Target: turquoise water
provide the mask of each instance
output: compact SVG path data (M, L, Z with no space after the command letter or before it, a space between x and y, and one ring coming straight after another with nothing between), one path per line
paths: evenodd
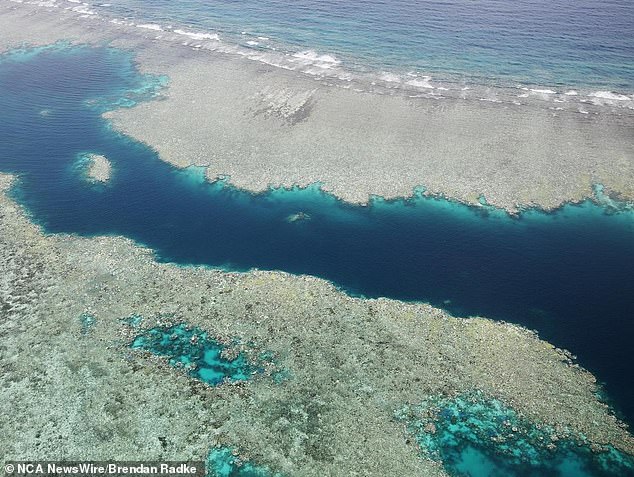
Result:
M547 476L551 477L634 476L634 459L610 447L594 452L585 444L582 436L559 436L551 429L544 426L536 427L497 400L485 398L480 392L450 398L436 397L418 405L405 407L396 414L396 418L406 423L408 432L414 436L423 456L443 463L446 470L453 476L488 477L528 477Z
M81 327L81 332L85 335L89 333L96 323L96 319L92 314L86 313L82 313L79 318L80 323Z
M628 0L589 1L537 0L506 1L502 0L396 0L388 1L366 0L301 0L290 2L275 0L218 1L192 0L173 2L166 0L123 0L97 10L102 13L126 17L140 23L156 23L164 26L183 25L196 32L218 33L223 41L241 44L265 54L278 52L316 59L315 63L337 66L336 60L342 61L345 68L357 71L390 71L403 75L414 72L457 82L514 86L517 82L552 87L584 87L589 89L634 92L634 3Z
M275 473L263 466L259 466L253 463L247 461L243 461L234 455L232 449L225 447L211 449L206 462L207 468L207 477L282 477L283 474Z
M145 331L134 339L130 346L135 349L148 351L156 355L167 357L170 365L179 368L185 369L190 376L213 386L226 382L246 381L263 369L251 363L243 353L238 353L230 358L224 356L229 347L209 337L207 332L195 327L189 327L183 323L173 326L152 328Z
M543 337L579 355L579 361L605 381L606 392L631 423L634 416L631 347L634 337L634 275L634 218L632 212L587 203L566 206L552 215L532 210L515 219L488 208L472 208L441 199L418 196L408 201L374 200L369 208L346 204L312 186L306 189L274 190L258 196L238 191L222 183L206 184L200 169L176 170L160 160L151 149L115 132L99 115L109 107L126 106L151 98L167 79L138 75L129 54L108 48L70 48L64 46L3 56L0 60L0 171L18 174L21 179L11 193L48 233L73 233L86 236L105 234L124 235L155 249L159 260L246 270L256 267L322 276L355 294L427 301L462 315L478 314L514 322L539 330ZM133 346L154 351L179 366L198 364L189 375L215 384L224 375L237 380L249 377L251 370L243 361L224 363L215 342L202 339L192 346L192 335L204 332L177 328L148 331ZM78 154L101 153L113 163L113 175L107 186L87 182L77 167ZM482 450L475 447L464 456L476 458Z

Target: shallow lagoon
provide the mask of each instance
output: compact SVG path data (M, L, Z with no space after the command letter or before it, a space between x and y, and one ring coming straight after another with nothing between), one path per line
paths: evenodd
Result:
M450 475L478 477L529 477L550 476L555 477L634 476L634 459L610 447L597 454L584 444L585 438L580 435L571 435L563 438L547 426L535 426L520 417L516 412L494 399L488 399L480 393L468 393L451 398L433 397L416 406L407 406L396 413L395 418L405 421L408 430L416 441L425 457L441 462Z
M222 355L228 347L207 336L207 332L197 328L181 324L165 327L157 327L146 330L135 338L130 346L137 350L146 350L155 355L167 357L171 366L185 369L190 376L213 386L225 382L234 382L245 381L262 370L248 361L248 357L238 352L232 360Z
M241 460L233 454L233 450L227 447L213 448L209 454L206 461L207 471L207 477L283 477L278 473L274 473L267 468L250 462L245 462Z
M634 387L631 383L631 344L634 339L634 273L634 217L631 212L613 213L589 202L564 208L552 214L529 211L514 219L500 212L422 196L406 201L373 200L369 208L345 204L313 187L254 195L219 184L207 184L200 169L178 170L159 160L151 149L113 131L99 115L112 106L129 106L152 97L167 80L137 75L130 54L104 48L61 48L7 55L0 61L0 171L20 174L21 179L13 193L48 233L109 234L127 236L156 250L159 259L184 264L203 264L235 270L276 269L319 276L330 280L354 294L426 301L460 315L480 315L519 323L538 330L542 337L577 354L581 363L606 382L607 392L631 423L634 419ZM77 171L77 153L90 152L106 156L114 167L108 187L86 183ZM302 220L288 220L301 213Z

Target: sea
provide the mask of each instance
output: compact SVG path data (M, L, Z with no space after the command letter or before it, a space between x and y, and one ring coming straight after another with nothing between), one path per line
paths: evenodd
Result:
M159 261L243 271L264 269L319 276L352 295L428 302L458 316L482 316L516 323L537 331L541 337L574 354L577 362L594 373L601 383L601 396L627 424L634 424L634 390L632 348L634 340L634 211L631 205L603 196L601 183L595 185L595 199L546 212L531 208L514 217L486 205L475 207L423 194L425 184L412 198L389 201L374 197L367 207L343 203L318 187L274 189L258 194L237 190L224 182L208 183L201 168L177 169L160 160L152 149L115 131L101 115L105 111L151 100L166 86L166 78L138 73L131 53L109 48L57 46L11 52L0 57L0 171L19 175L11 194L47 233L70 233L84 236L122 235L154 250ZM210 41L223 51L315 75L393 84L395 88L412 87L441 95L470 90L494 99L535 95L548 108L557 101L573 101L580 109L586 103L605 108L605 114L630 114L634 104L634 2L628 1L587 2L505 1L296 1L126 1L94 4L54 0L40 3L42 8L73 8L90 22L95 15L109 22L126 22L141 29L181 33L188 48ZM447 470L453 475L626 475L584 463L531 471L513 468L484 443L477 451L486 461L473 458L473 441L464 444L465 458ZM102 154L113 163L113 178L106 184L88 182L85 176L85 155Z
M102 21L143 29L160 41L170 33L180 35L183 46L227 52L282 68L301 71L314 76L376 84L397 90L411 90L433 97L465 97L488 101L522 104L535 101L547 102L553 110L574 104L579 112L587 114L586 105L597 104L634 112L634 4L627 0L590 1L542 0L385 0L302 0L290 2L275 0L180 0L121 0L108 3L77 0L8 0L17 3L34 4L42 8L74 11L88 21Z

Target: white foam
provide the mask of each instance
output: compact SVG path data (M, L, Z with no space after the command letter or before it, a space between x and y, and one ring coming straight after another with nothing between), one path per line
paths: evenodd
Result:
M56 1L55 0L51 0L49 1L45 1L27 2L38 6L52 8L57 7Z
M249 41L247 41L246 44L251 46L255 46L259 45L259 42L251 40Z
M134 26L134 23L123 20L118 19L114 18L116 19L111 19L110 22L111 23L118 25L121 25Z
M152 30L159 31L163 31L163 29L160 25L156 24L137 24L136 26L139 28Z
M343 72L336 77L339 79L345 81L351 81L355 78L354 77L351 72Z
M220 41L220 37L216 34L194 32L190 32L179 29L174 29L174 33L180 34L196 40L206 40L204 39Z
M531 92L541 94L556 94L556 91L555 91L548 89L530 89Z
M434 86L429 83L431 79L431 77L427 76L423 76L423 77L411 80L406 83L409 85L414 86L419 88L434 89Z
M608 91L600 91L589 94L591 95L588 96L602 99L620 101L628 101L633 99L626 95L619 94Z
M393 73L387 72L382 72L379 77L379 79L380 79L387 82L401 83L401 78L397 75Z
M574 90L570 90L564 93L564 94L568 96L574 96L578 95L578 92Z
M256 61L276 67L287 69L292 69L287 65L283 64L280 60L279 56L271 54L258 52L259 53L254 53L254 50L243 51L237 50L236 53L246 57L251 60Z
M82 3L82 4L75 7L72 7L71 10L86 15L97 15L97 12L90 10L89 5L86 3Z
M300 52L295 53L292 55L293 59L292 61L305 66L314 66L323 69L329 69L342 63L334 56L326 54L321 55L313 50L305 50Z

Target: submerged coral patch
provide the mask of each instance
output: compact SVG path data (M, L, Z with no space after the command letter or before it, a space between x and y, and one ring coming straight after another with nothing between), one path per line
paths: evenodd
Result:
M129 316L121 319L122 322L127 325L134 328L138 328L143 320L143 318L141 315L133 314Z
M546 426L534 425L498 400L488 398L475 391L452 398L440 397L430 398L415 406L407 406L396 413L397 419L405 422L408 432L413 435L424 457L441 462L451 476L490 477L535 477L542 476L565 477L617 477L634 475L634 459L609 446L604 448L590 447L583 436L557 432Z
M280 473L274 473L264 466L258 466L250 462L242 460L231 448L226 447L214 448L209 454L206 463L207 470L206 477L281 477Z
M112 166L110 161L105 156L98 154L86 152L78 154L74 167L86 181L95 184L105 184L110 181L112 174Z
M130 346L134 349L145 350L157 355L168 357L169 364L175 367L186 369L189 375L211 385L217 385L225 381L245 381L259 372L263 372L263 367L251 362L243 352L237 352L232 348L209 337L208 333L196 327L190 327L182 323L173 326L152 328L145 331L134 339Z
M81 331L84 335L89 333L91 329L95 324L96 320L94 316L88 313L82 313L79 318L80 323L81 327Z

